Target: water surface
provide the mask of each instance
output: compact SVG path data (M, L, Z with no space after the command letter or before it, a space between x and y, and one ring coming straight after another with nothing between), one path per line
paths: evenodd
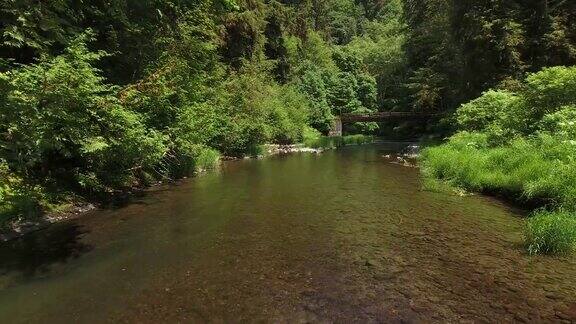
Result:
M132 322L136 323L181 322L498 322L522 321L555 322L576 320L576 263L574 258L528 257L522 249L522 213L499 202L479 196L460 197L446 193L422 191L418 170L389 163L385 157L390 146L365 146L347 148L318 155L302 154L228 163L218 172L208 173L175 186L162 187L122 208L93 212L77 220L57 225L0 247L0 323Z

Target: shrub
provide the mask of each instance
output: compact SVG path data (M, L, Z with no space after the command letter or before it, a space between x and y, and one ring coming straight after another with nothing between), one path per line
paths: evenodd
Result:
M532 120L540 120L545 114L555 112L561 107L568 105L576 104L576 66L568 67L557 66L543 69L542 71L529 75L526 81L527 85L524 94L528 106L532 111Z
M195 172L202 172L207 170L211 170L215 168L219 165L220 159L220 153L213 149L205 147L201 147L197 152L195 158Z
M533 216L527 221L525 232L526 243L527 249L530 254L566 254L574 251L576 243L576 218L574 214L562 210L554 211L542 211L535 212Z
M170 135L176 142L183 141L190 143L202 144L207 146L218 147L222 141L222 136L230 125L229 117L219 112L225 109L220 102L206 102L194 103L182 108L175 122L170 131Z
M88 192L105 191L132 185L141 170L148 170L157 163L165 151L164 138L160 133L146 129L139 114L125 109L117 98L117 88L105 83L98 69L92 65L106 54L89 52L85 42L90 39L90 34L85 34L73 41L64 54L51 59L45 58L36 64L25 66L1 74L5 123L9 132L7 161L11 168L21 175L26 174L38 182L55 181L63 185L80 188Z
M539 124L538 130L567 140L572 140L576 139L576 105L562 106L558 111L545 115Z
M328 91L327 86L320 72L317 67L311 66L310 69L306 69L302 76L297 83L300 91L307 97L310 102L308 115L309 117L308 123L323 133L328 133L331 127L334 116L333 115L328 100Z
M215 100L209 101L207 105L203 110L214 110L203 114L201 119L208 120L209 130L213 130L217 136L212 136L209 145L229 156L241 156L254 153L256 148L264 143L271 142L286 144L295 143L302 140L304 129L308 122L308 115L310 102L308 98L297 91L296 87L289 85L280 85L269 82L268 73L248 69L228 80L220 90L220 94Z
M524 128L521 121L517 119L515 111L519 109L519 100L518 96L510 92L489 90L480 97L468 103L462 105L457 111L457 121L460 129L468 131L478 131L483 132L487 135L487 139L491 144L496 145L504 143L514 137L519 130Z
M40 203L42 198L42 194L39 187L25 184L22 178L10 173L7 164L4 160L0 159L0 228L4 226L9 221L18 217L31 218L39 214L41 207Z
M359 145L371 143L374 141L374 137L360 134L355 134L357 135L349 135L345 136L342 138L343 142L343 145Z
M108 118L110 118L106 129L102 130L102 137L96 137L102 142L84 144L81 153L83 159L88 162L79 169L94 174L98 182L108 191L115 189L120 189L136 185L141 181L145 173L154 172L156 168L168 150L166 135L154 130L147 129L141 121L141 115L125 110L118 106L117 109L110 109ZM98 192L98 187L84 186L86 190ZM116 139L112 136L116 134Z
M341 137L334 137L320 136L322 137L308 139L303 143L307 147L319 149L332 149L337 147L341 145L340 143L341 141Z
M511 106L517 102L518 98L515 94L507 91L499 91L489 90L480 97L462 105L457 112L457 121L461 129L471 131L481 131L485 129L490 125L494 123L501 123L507 116L508 111Z
M283 144L290 144L300 142L303 137L304 130L307 125L308 118L309 104L308 99L294 88L290 86L283 86L276 89L276 94L270 97L265 103L270 110L270 125L272 129L272 136L271 140L276 143Z
M457 120L460 130L484 132L488 137L489 143L493 146L504 144L518 136L530 134L540 129L550 131L554 128L565 129L561 130L570 134L567 126L573 126L574 118L574 104L576 104L576 67L551 67L530 75L526 80L525 86L516 94L505 90L488 90L480 97L462 105L457 111Z
M174 144L173 149L165 155L162 161L157 168L157 174L164 178L172 179L176 178L176 179L192 175L198 171L203 171L198 169L198 159L202 152L207 148L200 144L195 144L181 140Z
M311 142L319 140L319 139L322 135L319 131L311 127L305 127L303 133L303 138L302 142L305 143L311 143Z

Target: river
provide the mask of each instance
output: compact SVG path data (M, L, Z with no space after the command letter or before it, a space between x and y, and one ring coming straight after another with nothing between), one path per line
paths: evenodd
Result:
M264 159L226 162L219 171L204 174L176 185L160 187L122 207L92 212L78 219L59 224L0 246L0 323L90 323L113 322L147 323L312 322L555 322L576 320L576 260L571 257L558 258L526 255L522 246L523 212L493 199L480 196L461 197L453 194L423 190L418 170L390 163L383 156L395 148L388 145L345 148L320 154L295 154Z

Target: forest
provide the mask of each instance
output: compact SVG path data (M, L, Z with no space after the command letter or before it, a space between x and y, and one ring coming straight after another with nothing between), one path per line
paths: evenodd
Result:
M565 0L98 0L10 0L0 3L0 222L4 225L15 219L32 219L45 212L55 212L79 200L103 202L164 180L179 179L215 166L221 158L260 155L261 145L302 143L327 134L336 115L385 111L433 112L444 116L419 126L409 122L393 127L396 132L428 134L437 143L424 150L421 160L423 174L467 190L501 195L535 208L525 231L529 253L562 253L571 251L576 241L576 9L576 2ZM390 126L359 122L348 129L351 134L382 135Z

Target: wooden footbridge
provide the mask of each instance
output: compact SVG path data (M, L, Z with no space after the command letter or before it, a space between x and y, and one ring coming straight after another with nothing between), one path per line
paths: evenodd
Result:
M337 116L334 121L330 132L330 136L341 136L342 132L343 124L358 122L381 122L391 120L424 120L440 116L443 114L436 113L414 112L385 111L387 112L380 112L361 114L342 114L341 116Z

